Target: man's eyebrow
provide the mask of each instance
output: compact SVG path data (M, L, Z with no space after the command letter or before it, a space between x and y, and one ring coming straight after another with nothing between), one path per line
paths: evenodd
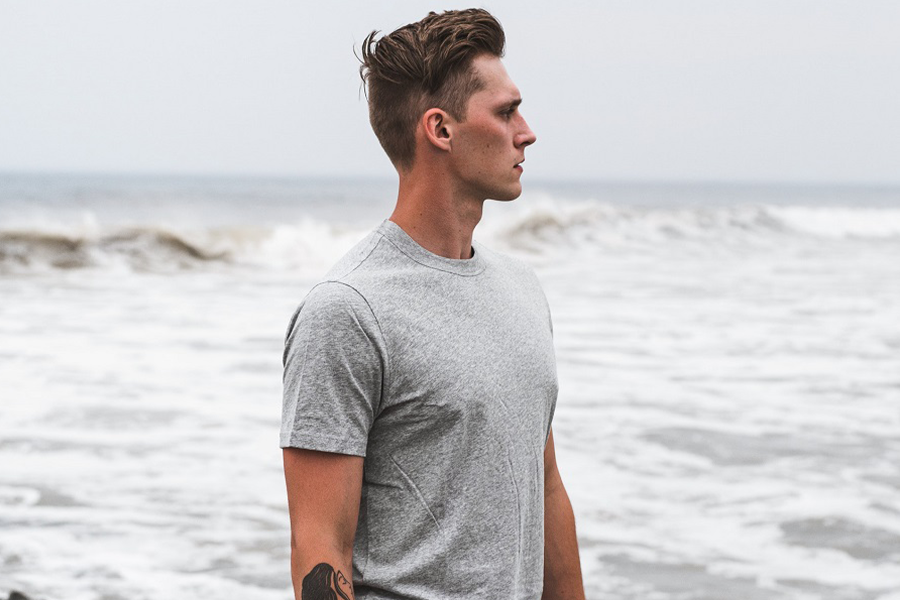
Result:
M501 105L501 109L514 109L518 107L522 102L522 97L518 97L514 99Z

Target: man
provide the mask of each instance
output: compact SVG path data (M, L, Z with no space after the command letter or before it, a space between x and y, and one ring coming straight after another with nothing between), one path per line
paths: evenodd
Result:
M399 174L399 194L393 214L337 264L303 301L288 329L285 352L284 408L281 438L292 528L292 574L297 600L349 598L431 600L584 598L572 509L556 467L551 422L557 390L549 309L535 276L526 266L471 242L486 199L513 200L520 195L524 149L536 140L518 109L522 98L501 63L505 40L501 25L485 10L433 13L376 41L374 32L363 42L361 72L367 85L372 127Z

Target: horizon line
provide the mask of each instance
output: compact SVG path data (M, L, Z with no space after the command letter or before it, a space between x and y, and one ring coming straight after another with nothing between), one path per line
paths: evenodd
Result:
M522 181L524 187L546 185L575 186L584 185L665 187L763 187L900 189L900 181L882 181L783 179L661 178L648 177L638 178L608 177L539 177ZM147 170L141 171L38 169L25 169L9 170L0 168L0 177L73 177L123 179L132 178L193 179L298 181L380 183L396 183L396 176L370 175L343 175L331 173L251 172L172 171Z

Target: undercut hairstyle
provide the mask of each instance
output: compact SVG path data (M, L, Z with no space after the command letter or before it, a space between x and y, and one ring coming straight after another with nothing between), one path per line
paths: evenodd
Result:
M486 54L502 58L505 44L505 35L501 25L491 14L481 8L441 12L431 12L422 20L402 27L376 41L377 31L370 33L362 44L360 74L366 87L371 125L379 141L393 164L400 170L410 170L415 158L415 132L419 118L430 108L440 108L459 121L465 121L468 99L485 85L477 76L472 64L475 57Z

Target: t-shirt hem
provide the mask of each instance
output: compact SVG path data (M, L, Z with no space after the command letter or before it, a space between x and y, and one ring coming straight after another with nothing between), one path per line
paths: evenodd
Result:
M280 434L280 448L295 448L326 452L365 457L366 453L366 448L365 444L360 445L344 438L325 437L317 433L315 437L306 436L301 433L292 432Z

